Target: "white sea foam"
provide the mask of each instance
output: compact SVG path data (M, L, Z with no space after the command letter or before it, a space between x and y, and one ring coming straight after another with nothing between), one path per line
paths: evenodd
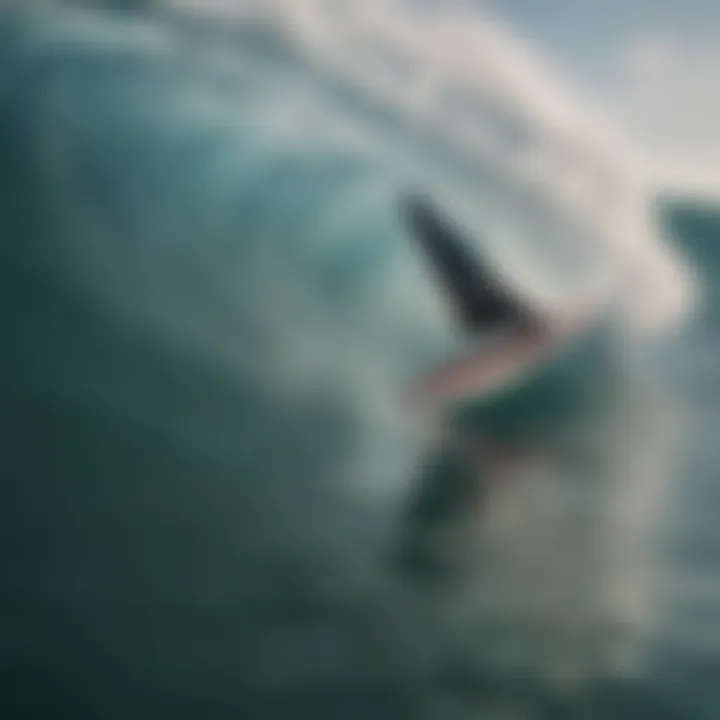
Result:
M312 59L317 75L339 78L401 117L409 125L422 128L447 152L458 152L478 173L463 179L463 191L444 198L441 187L433 188L461 221L494 248L500 263L547 311L561 313L568 302L610 295L622 301L624 313L637 330L664 328L694 304L693 284L688 272L654 225L642 160L601 111L563 83L506 28L470 3L419 3L385 0L352 3L335 0L216 0L210 4L189 0L165 0L173 8L234 21L243 27L262 26L278 33Z

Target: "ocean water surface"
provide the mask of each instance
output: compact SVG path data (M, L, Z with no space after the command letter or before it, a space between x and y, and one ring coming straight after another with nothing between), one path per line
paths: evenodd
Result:
M7 718L714 718L720 710L715 678L720 668L720 554L717 550L718 299L715 292L720 211L651 195L631 150L583 102L567 100L506 32L475 12L372 2L363 10L340 3L237 3L230 18L179 1L139 14L96 8L48 7L0 14L0 532L0 707ZM404 199L422 191L455 217L504 274L550 318L589 302L603 307L602 320L549 363L483 402L471 402L443 421L408 409L402 393L418 372L468 349L410 236L402 211Z

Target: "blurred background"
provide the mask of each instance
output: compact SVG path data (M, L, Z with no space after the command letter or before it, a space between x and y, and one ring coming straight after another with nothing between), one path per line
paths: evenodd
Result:
M715 719L720 713L720 557L718 461L720 299L715 289L720 260L719 6L709 0L570 0L467 2L404 0L119 0L115 2L7 2L0 7L0 706L2 718L344 718ZM408 223L405 200L417 192L429 199L550 327L591 306L580 331L503 386L435 412L405 403L405 391L419 376L493 338L461 329Z

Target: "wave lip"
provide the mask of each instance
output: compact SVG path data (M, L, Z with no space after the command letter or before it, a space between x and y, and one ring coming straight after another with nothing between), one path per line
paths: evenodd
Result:
M360 4L324 0L215 2L208 5L188 0L165 0L168 7L201 16L234 21L243 43L243 33L268 32L297 49L309 63L308 82L346 87L377 107L408 135L392 148L407 175L434 195L479 241L490 246L502 264L549 313L562 313L566 304L601 297L622 307L623 316L637 330L663 330L686 315L695 306L695 283L686 266L662 235L653 215L651 187L645 178L644 161L601 110L564 83L511 32L481 10L464 3L426 3L421 6L399 0L375 0Z

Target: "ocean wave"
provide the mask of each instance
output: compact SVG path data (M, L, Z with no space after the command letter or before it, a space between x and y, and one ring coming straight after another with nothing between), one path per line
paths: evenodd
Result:
M68 505L95 528L84 494L101 476L139 484L122 512L146 530L151 524L133 505L149 485L165 496L173 522L199 536L200 561L171 575L180 607L209 601L192 574L197 573L235 608L240 672L213 665L223 693L236 682L254 698L285 689L380 675L413 696L427 697L447 663L550 679L558 685L636 670L662 620L654 603L656 528L667 508L671 422L661 393L632 377L623 339L571 368L591 370L587 403L577 416L555 426L544 405L521 401L514 412L536 419L528 432L530 461L481 523L474 505L418 535L454 568L468 554L471 569L426 590L416 575L386 575L389 545L417 545L418 531L398 521L427 461L429 430L399 406L400 391L419 368L463 346L414 251L398 209L403 196L416 189L429 193L493 256L506 276L550 316L591 299L612 307L636 331L664 326L688 307L695 289L691 276L656 230L639 163L608 127L552 83L514 39L464 5L452 10L398 3L212 3L233 21L179 1L153 18L74 10L10 15L3 20L0 54L0 216L7 281L3 286L7 352L2 362L4 393L44 421L60 412L68 427L56 468L32 475L39 488L56 476L78 492ZM274 608L298 565L304 569L295 591L324 610L315 624L304 616L279 638ZM72 553L61 557L81 577L71 594L100 572L99 604L114 618L112 584L92 561L78 570ZM369 624L377 647L370 658L346 660ZM206 475L211 499L226 498L235 518L197 500ZM189 641L178 664L194 678L201 663ZM90 438L117 463L108 470L87 446ZM160 573L168 554L148 548L150 566ZM247 620L265 602L271 620ZM172 677L173 659L159 650L159 663ZM218 577L209 577L205 562L218 564ZM227 577L234 573L246 581L240 590ZM295 570L276 567L278 554ZM116 547L120 531L102 545ZM224 517L216 531L212 512Z

